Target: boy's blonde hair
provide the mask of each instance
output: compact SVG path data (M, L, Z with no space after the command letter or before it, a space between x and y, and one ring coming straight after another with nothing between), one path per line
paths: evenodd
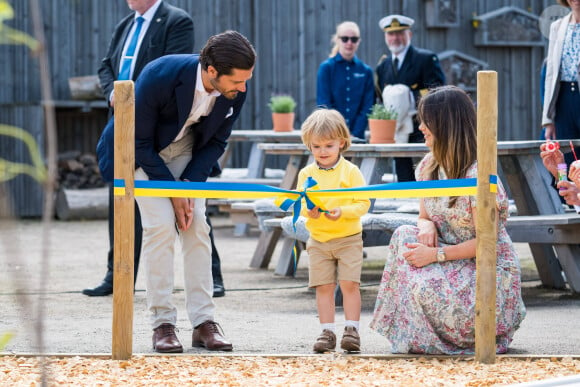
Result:
M303 123L301 127L301 135L302 141L310 150L313 139L315 138L323 140L344 140L344 145L341 149L341 153L347 150L351 146L350 133L343 116L336 110L332 109L324 109L320 108L312 112Z

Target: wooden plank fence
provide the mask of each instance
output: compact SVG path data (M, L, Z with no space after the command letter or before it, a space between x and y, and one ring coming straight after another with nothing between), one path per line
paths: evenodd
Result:
M190 12L195 22L195 51L199 51L209 36L227 29L235 29L246 35L253 43L258 53L258 60L253 79L249 82L249 97L235 129L265 129L271 127L271 116L266 104L272 93L289 93L297 99L296 127L302 122L315 106L317 68L330 52L330 38L339 22L350 19L360 25L362 40L358 57L373 68L386 49L383 33L378 26L379 18L392 13L400 13L415 18L413 44L439 53L452 52L445 67L449 79L475 84L475 70L482 70L481 65L498 72L499 102L498 140L522 140L538 138L541 111L539 91L539 77L541 65L547 46L547 38L537 34L536 19L554 1L544 0L481 0L476 2L429 0L416 1L392 0L164 0ZM71 99L68 83L70 77L96 74L100 60L105 54L114 27L129 11L124 0L51 0L41 2L50 62L55 100L64 101ZM42 115L38 64L25 47L0 45L0 67L5 75L0 78L0 122L24 128L39 137L39 143L43 143L41 119L36 118ZM58 107L59 152L74 150L93 152L108 113L106 108L83 109ZM16 202L15 215L32 216L40 215L39 194L28 195L23 191L41 189L33 183L11 183L9 189ZM10 0L16 18L4 22L8 26L30 33L32 29L28 1ZM232 166L241 166L247 162L248 149L240 148L232 157ZM498 34L508 41L513 31L524 30L524 39L518 43L485 41L497 39ZM1 153L12 159L21 160L24 156L15 149L5 149L0 138ZM489 19L485 15L507 6L517 9ZM457 76L457 71L465 73L463 78ZM271 167L280 167L274 162Z

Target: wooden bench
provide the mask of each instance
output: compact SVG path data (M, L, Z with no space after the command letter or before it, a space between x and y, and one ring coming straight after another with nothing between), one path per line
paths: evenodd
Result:
M524 216L511 216L507 222L507 230L513 241L529 243L531 249L549 249L554 251L559 265L564 273L569 286L574 293L580 293L580 215L573 213ZM549 273L555 270L559 270L558 265L552 265L542 260L537 260L534 254L534 259L539 273ZM550 273L556 278L562 273ZM558 286L563 289L566 283L562 282Z
M305 244L308 238L308 232L305 227L305 218L300 217L296 225L297 232L294 232L292 226L292 217L288 216L283 218L274 218L265 220L264 224L266 231L273 232L280 232L284 238L275 272L276 275L290 276L294 275L295 269L294 261L292 257L292 250L296 244L297 255L296 259L299 259L300 252L304 250ZM361 220L363 227L363 247L386 246L390 241L391 235L397 227L407 224L416 226L417 214L392 213L372 214L369 213L363 216Z

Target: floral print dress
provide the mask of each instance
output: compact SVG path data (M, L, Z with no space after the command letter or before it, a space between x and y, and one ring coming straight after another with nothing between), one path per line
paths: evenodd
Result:
M421 268L410 266L402 255L407 249L404 244L417 241L418 228L414 226L401 226L394 232L388 247L387 258L376 303L371 327L390 341L393 353L450 354L473 354L475 347L475 309L476 265L475 258L449 261L431 264ZM508 214L508 202L505 190L498 179L497 204L498 208L496 320L496 353L505 353L516 330L525 316L525 309L521 296L521 281L519 261L505 227ZM475 226L472 220L472 211L476 207L475 196L459 196L454 207L448 208L449 197L424 198L424 205L427 213L436 226L439 234L439 246L454 245L475 238ZM417 180L421 179L422 172L432 154L427 154L416 169ZM477 162L467 172L467 178L477 177ZM446 179L445 173L440 170L439 179Z

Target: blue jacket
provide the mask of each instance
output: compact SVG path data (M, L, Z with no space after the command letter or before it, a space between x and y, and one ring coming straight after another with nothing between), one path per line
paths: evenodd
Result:
M144 169L150 180L173 181L177 178L192 181L205 181L212 173L219 158L224 152L233 124L238 117L246 97L246 93L239 93L235 99L230 100L222 96L217 97L213 109L209 115L192 126L194 141L191 160L180 176L173 176L158 153L170 144L177 136L184 124L192 108L199 55L167 55L151 62L144 68L135 85L135 129L136 165ZM113 181L114 119L111 118L103 132L97 146L97 154L102 175L106 181Z
M329 58L320 65L317 77L317 106L335 109L342 114L352 135L364 139L368 121L367 116L374 102L374 82L372 69L355 56L352 61L347 61L338 53L335 57Z

